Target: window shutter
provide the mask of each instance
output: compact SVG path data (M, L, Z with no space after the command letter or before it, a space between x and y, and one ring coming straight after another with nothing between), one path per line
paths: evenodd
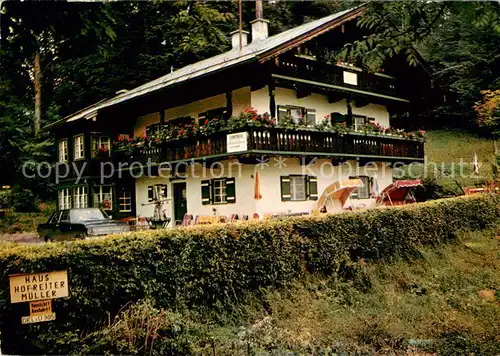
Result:
M165 198L168 196L168 187L167 185L163 185L162 188L162 192Z
M226 182L226 199L228 203L234 203L236 202L235 183L235 178L227 178L225 184Z
M338 112L334 112L330 114L331 119L332 123L331 121L332 124L345 122L346 120L346 116Z
M201 197L202 205L207 205L211 203L211 192L210 181L208 180L203 180L201 183Z
M290 201L291 199L291 194L290 177L288 176L282 176L280 177L281 181L281 200L284 201Z
M154 187L152 186L148 186L148 202L152 202L154 199Z
M306 118L309 125L314 125L316 120L316 116L315 109L306 109Z
M287 116L287 110L286 106L278 106L278 123L282 120Z
M308 176L308 194L309 200L318 200L318 195L317 178L313 176Z

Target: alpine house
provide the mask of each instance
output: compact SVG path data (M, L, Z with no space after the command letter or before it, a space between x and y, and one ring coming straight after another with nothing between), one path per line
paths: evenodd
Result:
M363 6L336 13L272 36L268 36L268 24L257 1L257 17L251 24L251 33L236 31L232 34L232 50L179 69L143 85L92 105L61 120L55 126L59 162L78 168L58 183L59 208L101 207L119 218L166 216L178 225L186 214L197 216L230 216L235 214L264 217L270 214L302 214L324 209L318 205L322 193L335 183L355 178L362 183L350 193L349 206L369 208L375 204L374 194L392 183L394 163L423 162L424 144L422 139L390 128L390 118L410 112L419 103L429 83L428 74L422 66L409 67L404 58L394 58L388 61L380 72L369 72L352 63L322 61L318 55L321 51L338 49L367 34L356 26L356 20L366 10Z

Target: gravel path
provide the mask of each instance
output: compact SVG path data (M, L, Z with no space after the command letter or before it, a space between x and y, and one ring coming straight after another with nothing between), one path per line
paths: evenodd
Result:
M22 232L24 233L8 234L0 234L0 241L12 242L19 243L34 243L41 244L44 242L37 238L37 233L35 232Z

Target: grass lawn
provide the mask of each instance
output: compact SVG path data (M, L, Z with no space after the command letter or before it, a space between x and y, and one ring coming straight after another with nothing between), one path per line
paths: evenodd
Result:
M455 180L463 187L468 186L483 185L485 181L490 181L492 177L492 162L494 162L494 140L484 138L469 132L454 130L435 130L427 132L427 140L425 146L425 151L427 166L425 168L421 165L408 167L404 167L403 177L408 178L435 177L448 193L461 193L455 181ZM474 174L473 169L473 157L474 151L477 155L479 164L479 174Z

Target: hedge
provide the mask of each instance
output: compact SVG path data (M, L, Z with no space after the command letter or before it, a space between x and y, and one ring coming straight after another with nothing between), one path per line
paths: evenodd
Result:
M412 256L420 244L437 244L453 238L460 229L484 229L500 221L500 195L478 195L429 202L407 206L331 215L289 218L281 220L183 228L131 233L95 240L39 245L5 245L0 254L1 281L0 312L2 327L2 345L4 352L22 354L67 354L77 350L81 336L93 331L114 316L126 304L148 296L154 299L157 306L177 310L188 308L203 313L225 310L241 302L248 293L258 294L262 288L273 287L280 288L309 274L335 275L348 259L389 259ZM20 326L20 313L27 315L27 303L9 304L8 274L69 270L70 298L54 299L53 308L57 315L57 321Z

